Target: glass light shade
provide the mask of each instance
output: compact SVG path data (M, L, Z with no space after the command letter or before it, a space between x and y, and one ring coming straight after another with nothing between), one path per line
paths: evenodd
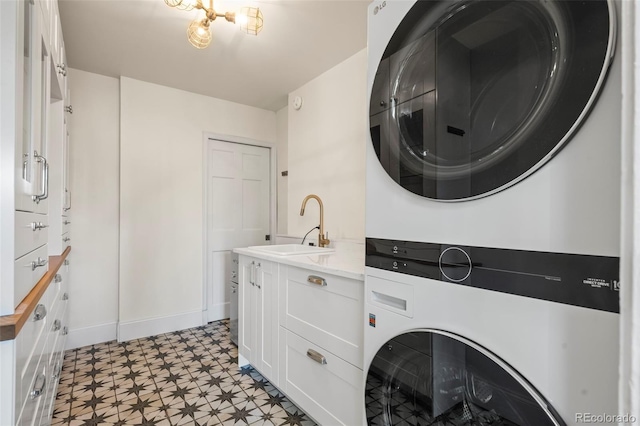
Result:
M189 11L193 9L197 6L198 2L198 0L179 0L181 1L175 0L165 0L165 2L168 1L177 2L176 8L180 9L181 10Z
M206 18L201 20L194 20L189 26L187 31L188 37L189 42L195 47L199 49L203 49L207 47L210 43L212 39L212 35L209 26L209 20Z
M249 7L243 7L240 12L236 18L237 21L240 25L240 29L248 34L256 35L262 30L263 24L263 16L259 8Z
M172 7L176 7L180 5L181 4L183 0L165 0L165 2L168 6Z

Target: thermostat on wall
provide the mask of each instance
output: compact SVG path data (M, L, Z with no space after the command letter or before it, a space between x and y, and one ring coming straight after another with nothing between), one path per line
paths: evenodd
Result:
M299 110L302 106L302 99L300 96L296 96L293 100L293 106L295 110Z

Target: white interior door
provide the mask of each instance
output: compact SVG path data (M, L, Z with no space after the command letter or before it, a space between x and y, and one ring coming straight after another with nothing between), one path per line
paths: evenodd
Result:
M207 147L207 203L206 207L208 260L207 265L207 312L208 322L229 317L231 250L234 248L265 244L266 236L270 234L270 148L209 139Z

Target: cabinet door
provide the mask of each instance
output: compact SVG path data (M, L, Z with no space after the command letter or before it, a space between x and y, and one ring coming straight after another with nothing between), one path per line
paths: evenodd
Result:
M256 355L257 361L255 365L258 370L268 379L277 385L277 364L278 334L277 311L277 278L278 264L258 259L255 264L257 280L255 285L256 303L256 309L254 312L257 318L257 351Z
M62 216L68 216L71 208L70 174L70 140L69 136L68 127L66 123L64 124L63 145L63 189L62 194L63 198L62 202L63 208Z
M22 137L16 152L16 210L47 213L48 209L46 199L48 195L48 166L46 155L47 122L50 94L50 55L48 49L48 37L39 6L25 0L22 12L24 37L19 44L24 56L19 58L18 65L21 69L21 85L18 90L22 89L21 106Z
M239 285L238 328L238 350L240 355L253 364L255 349L255 335L254 306L252 306L252 300L256 298L253 295L255 286L254 281L254 269L255 259L241 255L239 258ZM252 328L252 322L254 323Z

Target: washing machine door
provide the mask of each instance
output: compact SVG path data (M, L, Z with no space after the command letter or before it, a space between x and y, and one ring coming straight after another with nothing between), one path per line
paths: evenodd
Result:
M404 18L389 42L377 69L370 96L370 128L374 150L384 169L394 181L409 191L434 200L457 201L478 198L500 191L530 175L560 150L576 131L587 115L604 83L615 47L615 12L611 1L510 1L417 1Z
M528 381L496 356L474 343L454 334L436 330L420 330L399 335L381 347L372 362L368 371L365 392L366 416L369 425L488 425L525 426L566 425Z

